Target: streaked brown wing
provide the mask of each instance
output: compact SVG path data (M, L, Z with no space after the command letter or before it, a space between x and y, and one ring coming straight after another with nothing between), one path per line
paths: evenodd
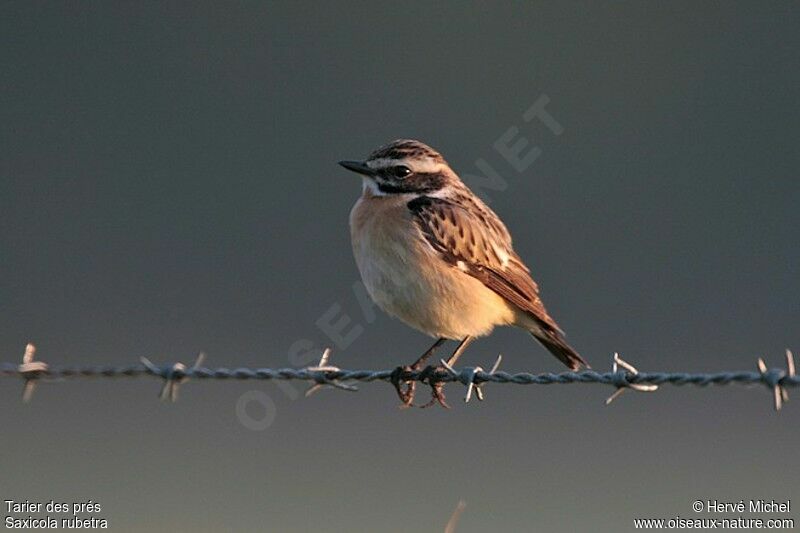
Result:
M441 254L442 259L477 279L505 299L531 315L547 329L560 332L559 327L547 313L539 296L538 286L531 277L528 269L513 250L510 235L498 217L486 206L476 203L463 206L454 201L423 196L409 202L408 206L423 234L433 248Z

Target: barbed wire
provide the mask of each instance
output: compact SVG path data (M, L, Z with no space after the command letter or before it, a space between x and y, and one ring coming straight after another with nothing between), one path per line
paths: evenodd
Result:
M116 366L70 366L52 367L44 362L34 359L36 351L34 344L27 344L21 364L0 363L0 377L17 377L24 380L22 401L29 402L37 383L46 380L57 380L77 378L121 378L146 376L164 379L160 399L176 400L179 386L192 378L203 380L297 380L310 382L307 397L325 386L350 391L358 390L354 383L382 381L393 384L421 382L432 386L435 398L446 407L443 395L440 399L435 392L447 383L459 382L467 387L465 402L469 402L474 395L480 400L484 399L483 387L487 383L530 385L543 385L591 383L613 386L617 389L605 402L609 404L627 390L654 392L662 385L724 386L734 384L752 385L761 383L772 391L775 411L779 411L788 398L788 388L800 386L792 351L786 350L786 368L769 368L761 357L757 362L757 371L727 371L711 373L669 372L640 372L632 365L614 353L611 372L598 372L590 369L577 372L547 373L509 373L497 370L503 357L498 358L490 370L486 371L480 366L455 369L442 359L440 368L430 366L417 370L401 367L390 370L346 370L330 364L330 349L326 349L317 365L303 368L210 368L201 366L206 355L199 354L194 365L189 367L179 362L157 365L145 358L140 358L140 364Z

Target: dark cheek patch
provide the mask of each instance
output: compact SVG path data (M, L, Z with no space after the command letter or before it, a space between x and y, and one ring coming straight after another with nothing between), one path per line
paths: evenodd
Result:
M430 193L441 189L445 183L445 179L443 175L438 173L416 173L403 180L399 180L387 178L379 178L376 182L380 191L387 194L420 193Z

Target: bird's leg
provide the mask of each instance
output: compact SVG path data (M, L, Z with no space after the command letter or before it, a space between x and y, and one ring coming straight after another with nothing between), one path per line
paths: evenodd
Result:
M442 338L438 338L431 347L427 350L411 365L397 367L393 373L392 382L402 403L402 407L410 407L413 403L416 381L405 381L401 383L400 379L400 375L405 372L418 371L428 358L432 356L435 352L448 339Z
M457 361L469 345L473 341L475 337L471 336L466 336L460 343L447 362L449 366L453 367L457 362Z
M443 338L438 338L430 348L425 352L411 365L411 369L415 370L419 370L424 362L435 353L440 346L445 343L447 339Z
M431 387L432 397L430 401L421 407L431 407L435 402L445 408L450 408L446 401L444 390L445 383L440 381L431 381L429 375L428 382ZM475 338L471 336L466 336L459 344L446 363L452 368L468 346ZM438 371L442 371L446 370L442 366L438 366L432 369L431 375Z

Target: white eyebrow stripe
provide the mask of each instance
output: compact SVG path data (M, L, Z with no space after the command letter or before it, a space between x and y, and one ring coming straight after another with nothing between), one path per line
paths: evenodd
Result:
M382 169L401 165L406 166L415 172L426 173L432 173L440 171L445 164L432 158L413 159L405 158L400 159L390 158L380 158L372 160L366 162L367 166L373 169Z
M406 165L407 163L406 159L379 158L379 159L370 160L366 162L367 166L373 169L377 169L388 168L393 166L402 165Z

